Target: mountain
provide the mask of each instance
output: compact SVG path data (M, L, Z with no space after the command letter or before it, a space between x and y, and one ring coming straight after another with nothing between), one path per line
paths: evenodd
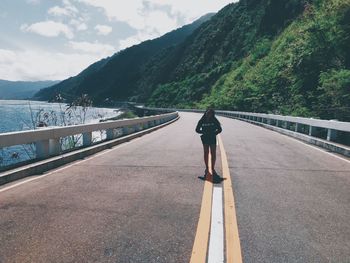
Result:
M268 112L280 114L350 121L350 4L350 0L315 0L304 3L301 13L286 27L273 37L263 34L255 41L253 46L244 58L236 60L229 71L218 79L212 87L210 91L198 104L204 107L210 105L218 108L225 109L258 112ZM298 1L280 1L285 3Z
M165 41L166 44L158 44L166 35L156 40L148 41L120 52L105 60L97 63L97 70L89 68L77 76L38 93L39 98L48 99L58 92L65 92L77 96L83 93L88 93L96 103L102 103L105 98L143 102L151 106L170 107L189 107L204 108L210 106L221 109L272 113L350 121L350 0L241 0L225 7L216 14L199 22L175 41ZM180 33L182 29L168 34Z
M158 53L167 49L171 50L177 45L182 42L198 28L202 24L210 19L215 14L207 14L190 24L168 33L163 36L156 39L143 42L139 45L135 45L119 52L110 57L101 60L93 64L76 76L63 81L49 88L42 90L35 95L35 98L43 100L51 100L59 93L66 99L71 100L82 94L88 94L93 98L95 103L100 104L107 98L119 100L126 100L134 95L140 81L144 76L147 63Z
M165 107L170 106L204 108L209 106L220 109L279 114L350 121L350 0L309 0L243 0L224 8L206 24L202 26L187 39L178 55L181 59L171 71L172 76L164 83L159 83L147 101L149 105Z
M58 81L33 81L35 82L27 81L16 81L0 80L0 99L28 99L32 98L34 94L40 90L40 89L48 87L58 83Z

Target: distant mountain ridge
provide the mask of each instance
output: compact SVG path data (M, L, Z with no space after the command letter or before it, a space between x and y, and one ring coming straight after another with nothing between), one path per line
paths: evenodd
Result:
M101 60L91 65L76 76L67 79L51 87L42 90L35 95L35 99L46 100L52 100L58 92L66 99L71 100L84 93L88 94L93 98L95 103L99 104L108 98L119 100L128 99L135 95L135 91L138 90L138 83L146 68L146 64L158 53L168 49L172 49L177 45L182 42L198 28L203 23L209 20L215 14L211 13L203 16L194 22L172 31L156 39L146 41L128 48L117 53L110 57Z
M36 92L43 88L49 87L58 83L60 81L16 81L0 80L0 99L29 99L33 97Z

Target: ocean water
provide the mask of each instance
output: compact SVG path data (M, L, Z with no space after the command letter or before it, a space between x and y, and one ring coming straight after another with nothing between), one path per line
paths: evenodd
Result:
M87 123L97 123L100 119L113 117L118 115L121 113L116 109L88 107L85 111L82 107L70 108L65 104L61 103L50 103L34 101L14 100L0 100L0 134L2 133L36 129L40 123L49 126L63 126ZM0 148L0 170L6 167L35 158L35 149L32 143L29 145L24 145ZM96 133L94 137L98 140L102 139L106 135Z
M83 109L80 107L71 110L67 109L67 105L63 103L50 103L34 101L16 100L0 100L0 133L15 131L30 130L35 128L41 120L50 125L51 126L63 126L64 124L69 125L98 122L102 118L106 118L115 116L119 114L116 109L102 108L97 108L91 107L86 110L85 121L83 120L84 114Z

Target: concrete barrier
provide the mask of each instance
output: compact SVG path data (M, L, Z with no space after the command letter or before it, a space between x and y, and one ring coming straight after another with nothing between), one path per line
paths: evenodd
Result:
M303 141L326 149L333 152L341 154L350 158L350 147L346 145L337 142L340 133L344 133L350 141L350 122L342 122L335 120L325 120L309 118L286 116L270 114L256 113L233 111L228 111L216 110L216 115L236 119L267 128L292 137ZM172 108L168 109L156 108L146 108L150 110L153 109L159 111L168 112L175 111L203 113L205 112L204 110L192 109L176 109ZM324 139L317 137L318 133L320 129L324 129L326 133L326 137Z
M88 146L92 145L92 132L97 131L104 130L106 131L108 140L114 139L115 136L113 130L119 128L123 128L123 131L127 131L124 128L129 128L126 134L130 133L130 128L137 132L148 127L154 126L155 121L160 124L164 123L179 116L177 112L173 112L166 114L158 115L141 118L130 119L124 120L110 121L94 124L86 124L61 127L53 127L43 128L36 130L14 132L4 133L0 134L0 148L24 144L35 143L36 147L36 155L37 159L44 159L53 156L59 155L61 151L60 146L60 139L69 136L80 134L82 134L83 140L83 146Z
M0 173L0 185L12 182L19 179L34 175L38 175L66 164L86 157L107 149L109 149L117 145L131 140L161 128L179 119L179 116L177 112L173 112L175 113L161 115L135 119L130 122L131 120L116 121L115 124L118 127L125 127L119 125L126 124L136 124L145 123L151 120L151 124L146 127L141 131L130 133L129 128L122 138L110 138L107 140L98 144L86 147L46 159L37 161L37 162L13 169Z

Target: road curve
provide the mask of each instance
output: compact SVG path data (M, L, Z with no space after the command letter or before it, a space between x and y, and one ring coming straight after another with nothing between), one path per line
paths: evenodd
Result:
M0 187L0 263L17 262L189 262L200 211L203 191L203 181L197 178L203 175L201 140L193 131L200 115L192 113L181 113L180 120L162 129L120 146L82 162L77 162L68 168L51 173L47 176L28 182L4 191L9 185ZM236 120L220 118L224 130L222 136L229 162L235 197L239 232L244 262L350 262L350 230L348 224L350 220L350 164L280 134Z

